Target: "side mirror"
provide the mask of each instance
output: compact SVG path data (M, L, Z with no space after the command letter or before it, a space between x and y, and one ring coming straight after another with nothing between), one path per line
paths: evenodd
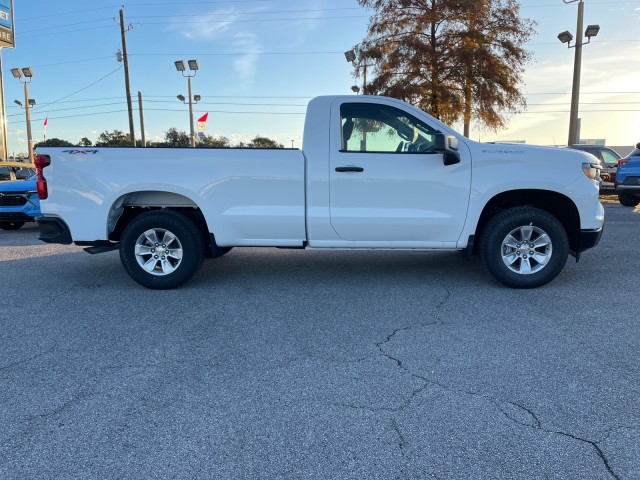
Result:
M458 151L458 139L454 136L450 135L446 135L440 132L435 134L434 143L434 150L439 153L443 153L443 162L445 166L453 165L461 162L461 160Z

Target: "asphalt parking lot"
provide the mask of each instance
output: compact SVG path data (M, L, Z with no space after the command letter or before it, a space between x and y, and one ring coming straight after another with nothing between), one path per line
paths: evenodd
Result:
M638 294L640 211L607 202L607 227L599 247L585 253L577 265L572 258L556 281L536 290L518 291L499 286L483 270L479 260L466 261L456 252L297 251L270 249L236 249L221 259L207 260L193 281L176 291L150 291L132 282L121 268L117 252L90 256L77 247L39 243L35 226L0 234L0 473L2 479L208 478L222 479L640 479L640 298Z

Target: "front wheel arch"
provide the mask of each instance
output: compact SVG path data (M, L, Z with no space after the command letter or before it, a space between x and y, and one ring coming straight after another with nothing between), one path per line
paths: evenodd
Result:
M560 221L564 228L569 240L569 247L571 252L576 252L580 250L581 237L580 232L581 224L579 211L573 200L563 194L553 191L532 189L506 191L496 195L487 202L478 220L475 232L475 238L479 240L482 236L486 226L495 216L508 209L519 207L530 207L546 211ZM473 253L480 254L478 241L473 248Z

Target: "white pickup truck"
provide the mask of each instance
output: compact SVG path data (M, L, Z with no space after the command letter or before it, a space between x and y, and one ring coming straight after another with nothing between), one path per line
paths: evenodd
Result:
M193 276L206 256L219 257L234 247L279 247L317 249L456 249L468 255L479 253L487 270L502 284L517 288L532 288L548 283L561 272L570 253L578 259L581 252L598 244L603 229L604 211L598 199L598 164L592 155L580 151L510 144L483 144L467 139L434 118L404 102L390 98L370 96L324 96L313 99L308 106L304 130L303 149L274 149L40 148L35 158L42 215L38 220L41 241L86 246L89 254L119 249L122 264L134 281L153 289L166 289L180 286Z

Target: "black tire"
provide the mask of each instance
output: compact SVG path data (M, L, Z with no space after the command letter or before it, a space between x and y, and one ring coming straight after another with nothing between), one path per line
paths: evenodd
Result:
M568 257L569 245L567 233L558 219L546 211L531 207L517 207L500 212L487 223L481 236L480 253L486 269L499 283L514 288L536 288L553 280L563 269Z
M619 203L624 206L629 207L634 207L640 204L640 197L637 197L627 193L618 193L618 195Z
M0 222L0 229L5 230L17 230L19 229L23 226L25 222L7 221L5 222Z
M172 289L184 284L197 272L203 262L205 245L202 235L194 223L186 217L176 212L165 210L146 213L135 218L124 230L120 240L120 258L125 269L133 280L149 289Z

